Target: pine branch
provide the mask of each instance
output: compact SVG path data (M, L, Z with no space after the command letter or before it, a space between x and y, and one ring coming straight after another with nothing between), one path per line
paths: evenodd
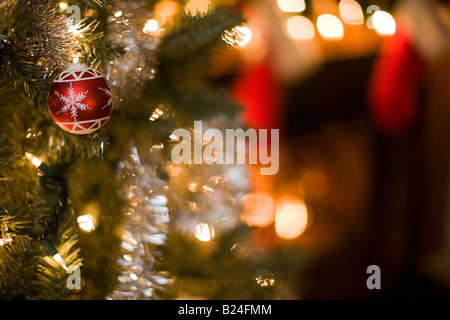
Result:
M30 286L36 273L36 259L34 254L36 253L37 249L36 243L32 242L28 239L23 237L15 237L13 241L14 245L11 243L6 244L0 248L0 276L0 299L27 299Z
M209 57L209 50L220 41L224 32L227 31L231 32L232 28L243 23L244 19L241 14L225 7L219 7L213 11L210 11L204 14L198 13L194 16L187 14L182 14L179 21L174 27L164 38L159 49L159 56L162 61L170 61L174 62L181 61L193 55L200 55L202 58Z
M81 44L82 56L87 57L86 63L96 68L101 64L105 64L111 61L115 60L124 56L126 52L126 45L123 43L114 43L106 39L103 31L97 31L99 25L99 21L89 19L84 20L81 24L85 26L79 31L83 33L84 39Z
M232 28L243 23L244 19L241 13L233 11L228 8L220 7L205 14L183 15L179 22L169 34L164 37L157 53L158 67L158 80L161 86L158 90L164 89L168 100L173 106L175 110L189 117L204 117L219 112L229 113L234 112L239 108L236 104L226 98L224 93L205 84L205 73L210 63L209 57L215 50L227 47L222 39L225 31L229 37L239 37ZM143 92L152 92L149 87Z
M41 255L37 268L37 277L33 284L36 294L36 299L50 299L54 300L59 299L76 299L67 284L68 273L52 258L48 255ZM65 231L58 237L56 248L67 266L72 266L81 267L82 263L82 259L80 256L80 249L77 245L78 241L75 228L69 226L75 225L74 224L73 218L64 222L61 229Z

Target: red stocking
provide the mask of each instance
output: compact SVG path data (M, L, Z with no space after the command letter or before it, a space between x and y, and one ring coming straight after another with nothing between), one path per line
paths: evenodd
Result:
M425 63L412 46L408 34L398 29L395 35L390 38L387 38L376 62L369 89L369 107L376 126L382 133L392 136L397 136L403 134L413 127L418 118L419 104L418 97L425 71Z

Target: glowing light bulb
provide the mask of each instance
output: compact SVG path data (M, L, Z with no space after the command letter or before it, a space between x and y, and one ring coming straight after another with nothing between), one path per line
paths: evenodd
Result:
M214 228L210 225L206 223L199 223L196 227L195 235L197 239L203 242L207 242L214 238L215 236Z
M41 165L42 161L38 158L32 154L26 152L25 155L26 156L28 160L30 160L35 167L39 167Z
M378 33L382 35L392 35L394 34L396 30L396 26L395 19L388 12L382 11L376 11L373 15L373 20L372 18L373 26Z
M293 198L287 198L285 199L280 199L276 209L275 222L275 229L278 236L284 239L293 239L299 237L305 230L307 225L308 219L308 213L307 208L305 204L302 200Z
M308 18L301 16L294 16L289 18L286 22L286 27L289 34L292 38L299 40L309 40L314 38L315 34L315 29L313 24Z
M67 271L68 269L63 258L62 257L59 252L54 255L53 256L52 258L62 267Z
M331 14L323 14L318 17L317 22L317 27L318 31L322 37L326 39L335 40L342 39L344 35L344 28L341 20L337 17Z
M191 1L187 2L184 8L185 13L188 14L194 15L198 13L207 13L210 7L212 8L212 4L211 1L207 0L189 0Z
M68 269L66 265L64 260L58 251L47 239L43 239L42 241L43 245L47 248L49 254L48 255L46 258L46 259L52 257L52 259L56 262L67 271Z
M68 4L64 2L60 2L59 5L60 10L63 11L67 10L68 6Z
M159 24L157 20L153 19L149 19L146 23L143 29L143 32L146 33L154 32L158 30L159 28Z
M6 244L7 243L11 242L12 240L12 238L8 237L9 238L4 238L0 239L0 245L2 246Z
M114 17L118 18L118 17L122 16L123 13L120 9L118 12L117 10L114 14Z
M157 107L149 118L150 121L154 121L158 119L158 118L164 114L163 110L161 110L158 106L158 109Z
M305 2L304 0L278 0L277 2L279 7L281 11L286 12L302 12L304 11L306 7Z
M86 232L89 233L95 230L96 226L96 222L95 218L92 215L88 214L84 214L86 215L81 215L77 218L77 222L80 228L81 229Z
M342 0L339 4L339 8L341 17L343 21L347 24L354 25L359 25L364 23L364 16L362 8L356 1L352 0Z

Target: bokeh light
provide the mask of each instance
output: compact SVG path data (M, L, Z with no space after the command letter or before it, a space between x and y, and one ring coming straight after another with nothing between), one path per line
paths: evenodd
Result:
M281 11L286 12L302 12L304 11L306 7L305 2L304 0L278 0L277 2L279 7Z
M308 221L308 212L307 208L305 204L301 199L293 198L281 198L277 204L275 220L275 229L277 234L280 238L287 239L293 239L298 237L305 231Z
M360 25L364 23L364 16L362 8L359 4L359 3L353 0L342 0L339 4L339 8L341 17L343 21L347 24L354 25Z
M260 192L252 192L243 197L241 200L244 208L244 212L242 216L242 220L251 226L263 227L269 225L274 221L275 209L275 199L270 195L266 193Z
M63 11L67 10L68 6L68 4L64 2L60 2L59 5L60 10Z
M143 29L143 32L146 33L154 32L158 30L159 28L159 24L157 20L153 19L149 19L146 23Z
M383 11L376 11L373 15L373 26L378 33L382 35L392 35L395 33L396 29L396 25L395 20L392 16L392 15L387 12Z
M286 27L289 35L293 38L299 40L309 40L314 38L315 34L315 29L313 24L308 18L301 16L294 16L289 18L286 22Z
M323 14L318 17L317 22L317 27L318 31L322 37L326 39L335 40L342 39L344 35L344 28L341 20L337 17L331 14Z

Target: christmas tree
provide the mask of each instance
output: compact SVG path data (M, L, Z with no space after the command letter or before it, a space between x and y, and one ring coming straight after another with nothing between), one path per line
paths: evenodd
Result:
M253 244L248 237L250 229L240 221L241 206L239 200L248 192L249 180L245 166L218 164L213 166L176 164L171 160L171 150L176 139L171 133L177 128L192 128L194 121L202 121L210 127L223 129L243 126L237 115L241 107L232 100L223 86L209 79L208 70L212 56L240 41L242 35L235 28L246 21L238 8L219 4L198 10L189 10L184 1L152 0L123 1L85 0L62 2L50 0L1 0L0 5L0 190L0 298L5 299L155 299L199 296L206 299L288 297L290 293L282 287L274 272L290 253L283 253L278 261L267 264L267 253L250 250Z

